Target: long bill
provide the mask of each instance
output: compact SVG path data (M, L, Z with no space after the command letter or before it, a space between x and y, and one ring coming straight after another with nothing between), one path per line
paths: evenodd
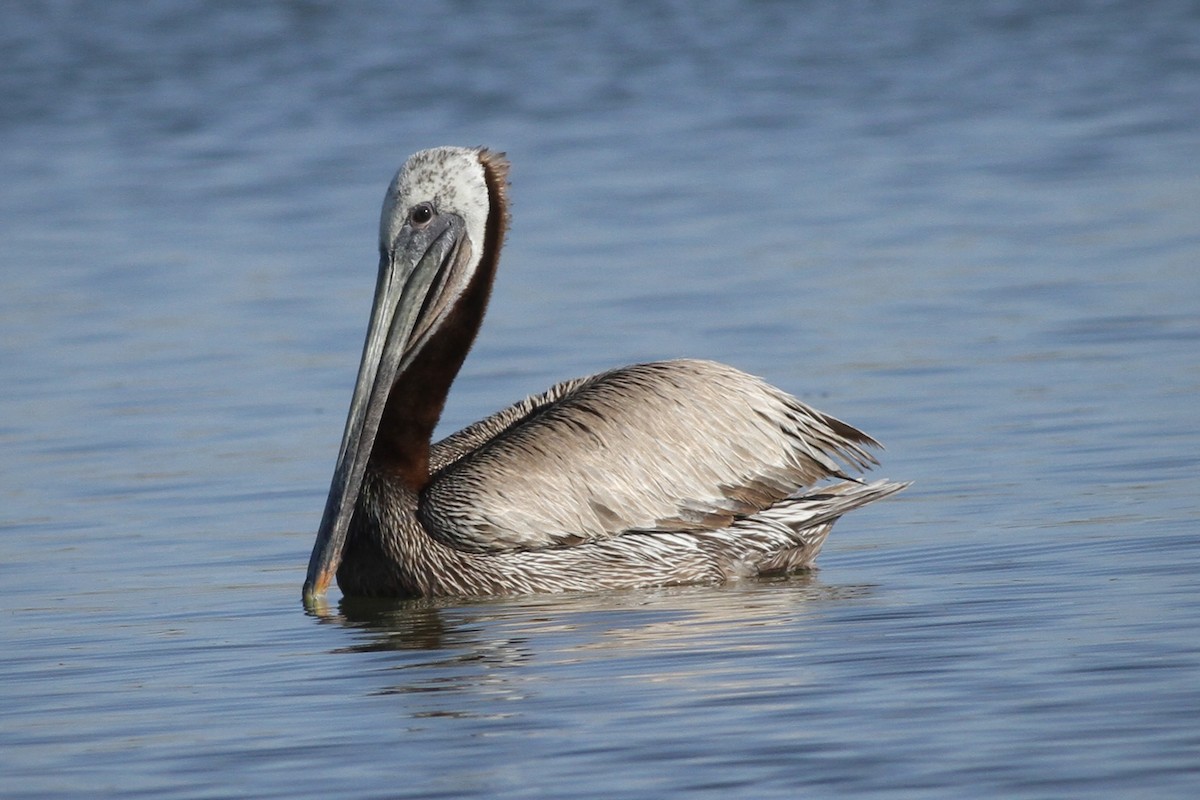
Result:
M327 501L310 558L303 593L306 604L324 594L337 571L356 504L387 400L397 376L403 373L445 315L447 307L466 280L459 267L469 260L470 246L460 218L450 215L437 218L428 226L418 230L402 229L395 246L381 253L379 274L363 353Z

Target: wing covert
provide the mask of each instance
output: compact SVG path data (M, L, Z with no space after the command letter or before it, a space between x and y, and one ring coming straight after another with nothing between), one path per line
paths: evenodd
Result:
M422 493L417 515L431 535L462 550L491 552L565 546L614 537L628 531L718 529L764 509L826 477L846 477L845 469L865 469L876 462L865 448L878 445L865 434L732 367L706 361L682 360L635 365L559 384L436 443L430 458L435 473Z

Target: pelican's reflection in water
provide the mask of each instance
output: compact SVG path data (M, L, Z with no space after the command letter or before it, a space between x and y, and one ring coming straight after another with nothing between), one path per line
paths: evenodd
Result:
M373 694L432 695L407 704L409 716L489 716L519 712L519 706L496 709L497 697L516 700L564 692L571 682L634 680L647 684L696 680L707 672L720 673L720 681L748 685L764 676L730 674L729 654L772 649L793 652L795 631L806 617L818 617L829 605L870 596L870 586L827 586L812 574L772 580L748 580L726 585L666 588L657 590L469 599L425 599L399 600L345 598L319 616L324 623L344 626L355 634L353 642L333 652L367 657L367 668L382 677Z

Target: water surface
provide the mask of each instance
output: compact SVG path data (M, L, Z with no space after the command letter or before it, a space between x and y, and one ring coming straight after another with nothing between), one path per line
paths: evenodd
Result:
M842 3L207 4L29 4L0 10L0 241L0 592L0 767L6 796L703 797L1192 797L1200 765L1200 480L1200 359L1200 16L1191 3L849 5ZM446 433L554 381L628 362L683 355L728 360L863 428L888 445L881 474L916 485L839 523L814 574L782 581L597 595L363 604L332 597L323 614L305 614L298 596L353 381L374 279L377 207L393 170L414 150L436 144L490 144L513 159L514 222L488 317L441 424Z

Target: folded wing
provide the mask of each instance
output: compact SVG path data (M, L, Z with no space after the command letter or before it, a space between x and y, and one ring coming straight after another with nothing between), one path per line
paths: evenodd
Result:
M567 546L610 538L631 531L723 529L739 518L755 514L823 479L876 464L865 448L878 446L870 437L755 378L725 365L705 361L681 360L630 366L556 386L477 423L435 445L430 456L434 473L421 496L418 514L428 533L448 544L475 553Z

